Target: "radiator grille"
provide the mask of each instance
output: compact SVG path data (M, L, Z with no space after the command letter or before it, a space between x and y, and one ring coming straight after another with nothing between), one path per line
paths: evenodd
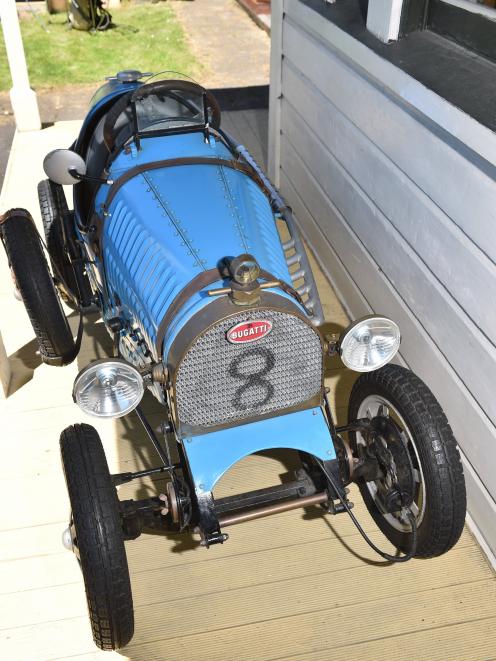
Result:
M175 388L178 418L182 425L205 428L257 417L298 406L318 394L322 385L322 350L319 337L315 329L297 316L267 309L259 309L244 312L219 322L197 338L184 357L178 368ZM226 340L227 331L238 323L260 319L269 320L272 324L272 331L264 337L254 342L243 344L232 344Z

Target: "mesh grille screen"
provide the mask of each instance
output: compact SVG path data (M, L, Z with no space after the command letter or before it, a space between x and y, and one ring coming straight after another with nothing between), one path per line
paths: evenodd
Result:
M322 351L319 337L313 328L297 317L277 311L260 309L241 313L221 321L196 340L180 364L176 380L176 392L178 415L181 424L208 427L269 414L276 411L296 406L315 396L321 388L322 368ZM272 332L252 343L232 344L226 340L226 332L239 322L267 319L272 323Z

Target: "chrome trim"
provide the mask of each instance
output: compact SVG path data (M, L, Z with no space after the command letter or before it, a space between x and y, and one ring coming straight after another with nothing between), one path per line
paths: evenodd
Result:
M317 395L306 401L296 406L279 409L270 414L253 417L210 427L200 427L181 424L178 414L176 394L176 378L182 361L198 338L220 322L239 315L241 309L233 303L228 297L217 297L208 305L195 314L177 335L172 344L169 353L167 367L170 376L169 389L170 408L175 426L180 437L190 436L202 433L203 434L277 416L283 413L288 413L322 405L324 389L324 339L319 328L314 326L306 315L289 299L272 292L262 291L260 303L255 306L251 306L246 309L252 311L260 310L261 316L267 309L295 316L306 323L316 334L319 339L322 351L321 388Z

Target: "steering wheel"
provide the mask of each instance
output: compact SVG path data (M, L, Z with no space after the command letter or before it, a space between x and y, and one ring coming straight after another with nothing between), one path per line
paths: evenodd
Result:
M115 148L115 125L120 115L132 104L140 101L152 95L159 97L169 96L192 112L197 113L203 109L198 107L188 99L181 96L175 92L182 92L205 96L208 114L211 118L210 125L216 129L220 128L221 112L218 103L213 94L199 85L190 81L176 80L163 80L143 85L123 95L115 104L108 113L105 120L103 130L104 141L110 153Z

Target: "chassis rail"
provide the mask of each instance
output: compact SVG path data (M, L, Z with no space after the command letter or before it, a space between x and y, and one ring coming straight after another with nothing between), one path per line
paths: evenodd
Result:
M323 504L329 501L329 495L326 491L312 495L299 497L294 499L276 503L262 507L225 516L219 518L220 527L222 528L243 522L279 513L302 507L306 507L319 504Z
M330 514L337 514L343 512L345 508L334 502L333 497L328 490L318 491L313 481L303 472L297 480L288 483L223 498L212 504L212 511L219 529L240 523L296 509L319 505L326 505ZM175 532L174 520L169 514L165 496L159 498L148 498L140 500L130 500L120 501L120 507L123 520L125 539L135 539L147 528ZM189 527L193 533L204 533L198 524ZM218 541L225 541L228 535L221 535ZM353 507L352 503L348 502L349 508Z

